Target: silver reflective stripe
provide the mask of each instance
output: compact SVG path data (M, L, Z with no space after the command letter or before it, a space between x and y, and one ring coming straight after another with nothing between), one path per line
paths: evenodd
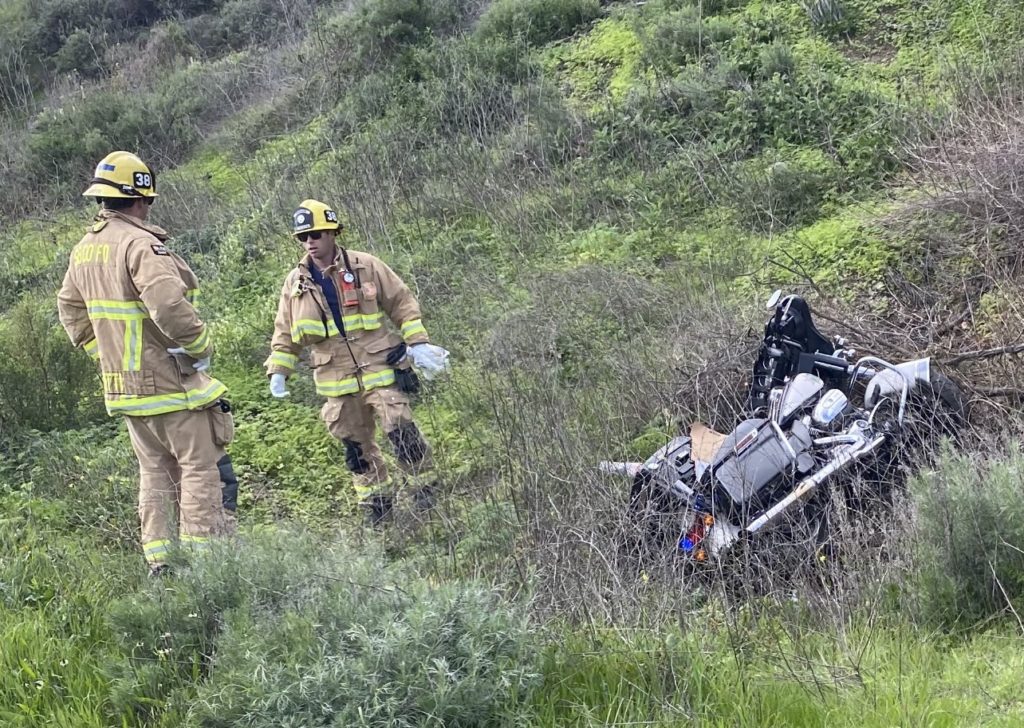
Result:
M131 320L126 322L124 364L125 371L137 371L141 369L142 348L141 331L141 320Z

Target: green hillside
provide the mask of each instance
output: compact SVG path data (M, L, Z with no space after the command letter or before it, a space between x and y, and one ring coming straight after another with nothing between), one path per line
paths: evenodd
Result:
M772 726L1024 726L1019 676L1024 659L1024 469L1019 449L1024 288L1024 14L1013 0L646 0L352 0L316 3L299 0L0 0L0 521L0 724L15 726L643 725ZM626 484L597 475L597 460L642 458L694 419L730 428L763 324L763 299L777 286L805 294L827 333L844 333L860 351L907 358L930 354L963 385L975 405L971 445L915 479L903 505L914 517L853 565L825 565L805 582L741 585L686 580L667 559L640 572L621 547ZM151 213L202 280L201 316L213 326L215 375L229 386L238 432L230 450L240 478L241 538L171 582L148 584L137 542L136 465L123 424L106 416L93 361L72 348L57 321L55 291L95 208L80 195L97 161L112 149L132 149L156 168L160 196ZM415 408L446 482L439 509L425 517L400 504L400 524L379 535L361 528L342 447L325 432L305 363L284 401L271 398L263 372L282 278L302 253L289 236L292 209L308 196L333 204L346 218L343 244L382 256L418 293L432 340L452 350L453 374L426 388Z

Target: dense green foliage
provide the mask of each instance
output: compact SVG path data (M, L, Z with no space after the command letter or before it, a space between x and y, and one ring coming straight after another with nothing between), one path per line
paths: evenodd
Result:
M1017 683L1024 578L1020 455L989 444L920 476L911 492L914 523L901 525L883 559L866 556L850 578L781 587L752 602L655 570L638 576L615 542L625 486L594 476L595 460L643 457L694 418L729 428L757 334L762 294L778 285L805 290L816 310L832 311L866 351L947 353L1004 346L1019 329L1024 207L1018 200L1023 17L1016 2L953 0L651 0L645 4L588 0L286 0L0 0L0 222L0 721L6 725L680 725L1017 725L1022 719ZM103 415L92 361L69 346L54 313L53 295L92 208L78 196L97 160L114 147L134 150L157 168L160 197L151 214L203 280L201 313L214 327L216 375L230 386L238 430L231 450L241 482L242 539L162 584L144 584L136 543L134 462L123 426ZM286 401L271 400L262 371L280 280L300 253L286 234L292 208L307 196L331 202L346 218L346 244L382 255L418 292L432 339L453 350L454 374L425 390L415 408L446 480L440 508L378 538L353 527L353 498L340 447L323 430L304 363ZM987 358L960 371L1001 388L1020 381L1014 369ZM1015 426L1012 408L991 410L1006 430Z
M949 628L968 628L1002 612L1014 614L1024 607L1024 552L1017 545L1023 541L1018 531L1022 522L1017 510L1024 504L1019 497L1024 469L1020 454L1017 450L1005 461L981 464L963 456L946 464L942 470L922 478L918 485L921 507L919 512L921 536L917 552L920 607L927 618L939 626Z

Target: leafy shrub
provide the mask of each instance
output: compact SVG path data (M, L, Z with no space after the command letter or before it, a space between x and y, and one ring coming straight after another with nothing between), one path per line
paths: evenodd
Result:
M581 26L599 17L601 10L599 0L495 0L480 19L476 32L482 38L503 37L510 40L521 38L529 45L535 47L571 36Z
M720 15L727 11L743 4L740 0L654 0L646 7L656 12L662 12L678 10L693 7L699 7L704 16Z
M132 657L128 664L115 665L117 706L134 704L143 712L150 700L169 698L173 704L189 703L187 725L208 727L231 726L471 726L497 723L510 690L524 689L531 681L534 644L522 615L490 592L472 584L435 587L383 562L382 557L318 539L279 532L248 536L243 548L227 543L192 559L193 565L148 591L119 601L111 608L111 624ZM198 673L207 675L195 698L172 693Z
M153 0L156 6L164 16L169 16L180 15L188 17L210 12L216 12L217 8L224 4L224 0Z
M5 481L13 490L64 504L64 527L79 530L93 541L108 546L118 546L135 554L138 547L138 517L137 513L138 465L121 418L104 418L103 422L92 426L66 432L24 432L9 438L5 446L11 455L6 461L0 460L0 481Z
M273 41L283 41L282 35L301 34L307 24L315 18L314 3L301 1L284 3L273 0L227 0L216 3L217 9L185 19L182 26L189 41L197 46L210 58L222 57L226 52L237 51L255 45L260 45Z
M73 349L57 319L54 304L26 297L0 320L0 402L0 427L5 430L30 428L43 430L71 427L103 417L99 384L94 363L84 353Z
M950 629L980 624L998 615L1021 612L1024 608L1024 455L1015 450L1005 459L986 461L964 455L946 457L938 470L922 475L913 482L913 493L918 515L913 547L914 564L913 587L920 615L928 622Z
M28 39L27 50L42 59L56 54L75 32L123 34L127 31L148 25L158 19L160 13L155 3L130 0L42 0L29 4L27 22L32 36Z
M809 223L816 218L825 196L838 182L838 169L834 162L820 152L800 151L787 154L773 160L758 158L739 165L734 176L729 181L729 194L734 208L743 222L753 231L766 232Z
M714 17L710 18L703 17L697 8L692 7L663 15L656 20L645 42L645 57L648 64L673 72L680 67L698 59L720 44L732 38L736 33L736 28L728 19Z
M796 61L791 48L786 44L779 42L774 42L762 47L759 53L759 69L762 76L766 78L771 78L776 75L784 77L788 77L794 73L796 65Z
M75 71L85 78L90 78L100 75L102 68L103 45L87 31L79 29L75 31L70 35L54 58L55 69L59 72L66 72Z
M28 141L30 173L37 185L65 183L78 186L91 176L90 172L98 160L113 149L140 149L159 132L160 119L141 105L138 96L112 91L98 91L72 105L53 111L45 112L39 117Z
M626 105L629 115L617 130L617 135L624 140L635 138L634 145L620 144L625 147L634 147L658 161L674 155L679 159L678 140L685 139L689 144L684 156L690 167L689 160L711 160L736 148L747 150L753 131L752 115L735 102L733 67L726 63L719 63L709 69L694 64L687 66L670 78L659 79L657 86L646 92L629 94ZM618 140L613 139L608 142L610 146Z
M206 128L231 110L224 97L240 100L252 90L245 77L252 69L242 64L242 57L234 56L207 64L196 64L185 67L168 76L150 93L135 94L111 87L95 90L83 98L58 109L43 112L37 119L28 140L30 176L41 191L65 185L75 191L89 178L96 162L112 150L123 149L136 152L151 163L160 158L179 159L199 142Z
M200 56L200 49L190 41L182 24L174 21L169 21L156 26L147 36L144 48L141 54L145 63L150 66L154 66L162 68L171 68L180 62Z
M335 31L343 33L355 47L358 58L371 65L376 61L378 56L389 58L402 50L423 42L432 37L444 37L461 27L470 10L471 0L363 0L357 5L354 13L340 15L329 22L329 27ZM361 74L366 71L365 67L360 69Z

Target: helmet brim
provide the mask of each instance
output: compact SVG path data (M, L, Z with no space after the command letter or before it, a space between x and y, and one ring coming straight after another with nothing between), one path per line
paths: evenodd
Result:
M142 192L138 195L130 195L122 192L113 186L102 184L91 184L81 195L85 197L108 198L115 198L132 199L137 198L141 199L146 198L154 198L159 196L157 192L146 193Z
M339 223L324 223L326 224L315 225L302 230L293 231L292 236L296 237L301 234L312 232L324 231L339 232L342 230L343 226Z

